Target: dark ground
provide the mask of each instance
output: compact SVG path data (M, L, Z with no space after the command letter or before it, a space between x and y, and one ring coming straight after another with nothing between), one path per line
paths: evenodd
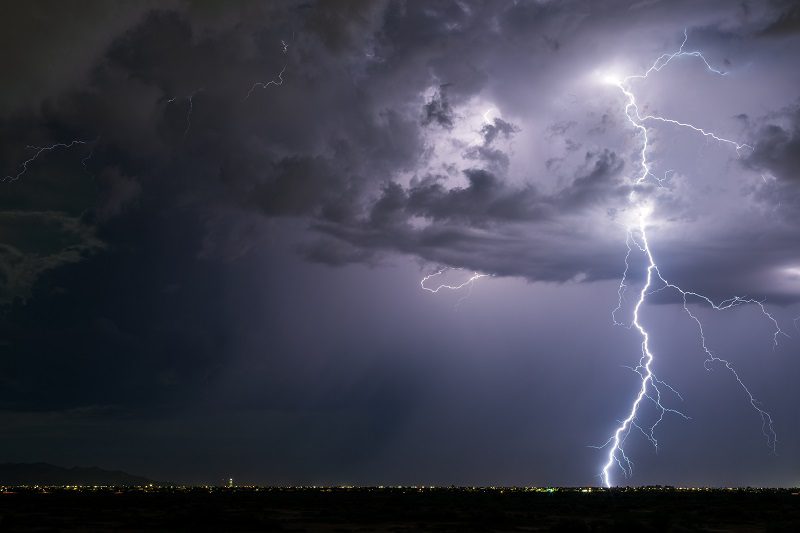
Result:
M102 488L98 489L32 488L7 488L0 496L0 531L172 531L454 531L800 531L800 497L791 490L757 490L753 489L692 491L660 488L603 490L558 489L551 493L541 489L494 489L336 488L332 489L264 488Z

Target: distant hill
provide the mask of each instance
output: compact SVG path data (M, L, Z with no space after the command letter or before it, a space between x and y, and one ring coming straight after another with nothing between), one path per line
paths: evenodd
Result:
M67 468L45 463L2 463L0 467L0 485L121 485L136 485L157 484L159 483L144 477L132 475L121 471L106 470L95 467L79 467Z

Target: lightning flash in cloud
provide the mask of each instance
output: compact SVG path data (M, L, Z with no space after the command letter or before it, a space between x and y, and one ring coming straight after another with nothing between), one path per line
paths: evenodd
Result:
M246 101L251 95L253 91L257 88L265 89L270 86L280 86L284 84L283 75L286 69L286 65L285 64L276 77L266 82L258 82L254 83L248 92L245 98Z
M199 93L204 91L204 88L199 88L188 95L185 99L187 103L187 109L185 121L185 127L183 135L184 139L187 136L191 127L191 120L193 111L194 103L193 101L195 96ZM178 98L174 97L167 100L168 104L174 103Z
M774 327L773 342L777 345L778 337L785 334L775 319L758 300L736 296L718 303L699 293L685 290L669 281L661 272L648 239L647 232L652 208L646 199L640 199L634 191L628 199L638 207L637 221L627 228L625 266L618 291L619 301L611 316L615 324L622 325L617 316L623 305L624 295L628 287L628 270L632 253L643 257L646 267L646 277L637 297L632 320L628 327L634 327L641 337L641 354L636 367L631 369L640 376L640 385L629 410L610 437L600 448L609 450L600 476L605 486L610 487L612 470L617 465L626 477L631 475L633 463L626 454L624 446L633 428L643 434L657 449L656 428L668 412L688 419L681 411L663 406L662 400L668 393L682 400L676 390L657 378L654 370L655 354L651 346L651 335L641 322L641 313L649 295L663 291L673 291L681 297L684 311L696 324L702 349L706 356L704 367L710 371L714 365L724 367L738 383L749 403L761 419L761 427L767 444L774 452L777 441L772 418L750 391L730 362L716 355L707 344L702 321L692 312L691 305L700 304L717 311L727 310L746 304L754 305ZM713 67L700 51L684 51L688 36L684 30L684 40L676 52L661 55L643 74L624 77L606 76L604 81L617 87L625 98L624 112L628 122L639 132L641 139L640 172L634 183L641 186L650 178L660 184L665 178L659 178L652 173L648 155L649 145L647 124L658 122L674 125L731 147L739 155L742 150L752 150L752 146L722 137L695 125L656 115L641 115L632 85L637 81L648 78L652 74L658 73L674 60L681 58L696 58L703 62L707 70L714 75L725 76L726 73ZM640 407L648 401L655 405L659 413L655 420L647 425L641 420Z
M263 82L257 82L253 84L244 99L244 101L248 99L256 88L265 89L271 86L282 86L284 81L283 76L288 64L284 64L283 68L278 72L277 76L270 80ZM283 40L280 41L283 55L288 53L289 45ZM294 41L294 33L292 39Z
M420 285L423 290L433 293L437 293L442 290L451 290L456 291L471 285L480 278L489 277L489 274L484 274L475 272L464 282L456 285L444 284L440 284L432 288L433 287L426 286L426 282L431 279L440 276L447 271L452 270L451 268L443 268L432 274L426 276L420 281Z
M30 145L25 148L34 151L32 155L19 166L17 172L6 175L0 178L0 183L5 183L17 181L27 173L31 164L47 153L63 149L71 149L79 145L91 145L91 149L86 156L81 159L81 163L88 172L87 162L92 158L95 145L99 138L91 140L76 140L51 144L46 146L36 146ZM183 137L187 137L191 129L194 104L194 99L197 94L204 91L204 88L198 88L183 99L187 102L187 107ZM246 101L257 87L264 89L271 86L282 86L284 81L283 75L287 67L286 63L274 79L264 82L257 82L252 85L245 98ZM289 45L285 41L280 40L282 54L288 53ZM174 104L178 98L173 97L166 100L167 104Z
M33 151L33 154L19 166L17 174L11 174L4 176L0 182L6 183L16 181L23 177L27 172L32 164L43 155L57 150L74 148L76 146L94 144L97 140L84 141L86 140L74 140L67 143L57 143L45 146L36 146L30 145L25 148ZM88 155L82 158L81 162L85 169L93 153L93 148Z
M428 286L425 283L429 280L440 276L446 272L454 269L447 267L424 277L420 282L420 286L424 290L435 294L443 290L458 291L468 287L467 293L459 298L454 307L457 311L465 300L471 296L474 283L481 278L489 277L491 275L475 272L465 281L459 284L452 285L450 284L440 284L434 287Z

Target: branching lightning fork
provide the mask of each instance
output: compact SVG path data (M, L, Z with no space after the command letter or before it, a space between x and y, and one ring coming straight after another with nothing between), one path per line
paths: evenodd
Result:
M193 102L194 97L199 93L204 91L204 88L199 88L188 95L185 99L187 103L187 109L185 121L185 127L183 135L184 139L187 136L191 127L191 119L194 105ZM167 104L174 103L177 99L175 96L167 100Z
M681 398L677 391L656 377L653 367L654 355L650 347L650 335L640 320L641 309L650 294L670 289L681 295L684 310L697 326L702 348L707 357L703 365L709 371L714 363L724 367L731 373L744 392L753 408L761 417L763 434L769 447L775 451L776 437L771 416L761 405L744 383L731 363L727 360L716 356L706 343L702 321L689 309L691 299L716 311L726 310L745 304L757 305L762 315L774 325L773 341L777 345L779 335L785 335L775 318L767 311L762 302L754 299L736 296L718 303L699 293L685 290L669 281L661 274L647 238L649 209L640 209L637 225L627 228L625 267L618 290L618 306L611 312L614 324L621 325L616 316L623 306L624 294L628 286L628 272L631 255L636 249L647 259L646 279L640 291L633 312L633 319L629 327L635 328L642 338L640 359L634 370L641 378L639 389L627 415L620 423L609 439L599 448L608 449L607 460L602 469L601 477L605 486L611 486L611 469L617 464L627 477L632 474L632 463L624 450L624 444L632 429L637 429L658 449L654 431L667 412L687 418L682 412L662 406L662 387ZM651 173L647 154L649 147L647 122L661 122L684 128L735 148L737 155L744 149L752 150L752 146L724 138L695 125L656 115L641 115L631 84L632 81L648 78L651 74L659 72L673 60L682 57L700 58L709 72L723 77L726 73L714 68L699 51L684 51L689 35L684 30L684 40L676 52L660 56L646 72L619 80L611 78L605 79L620 89L626 99L625 114L630 124L640 132L642 139L640 158L641 175L634 181L637 186L651 178L660 184L662 180ZM646 430L639 421L639 410L645 400L652 401L661 413ZM631 193L630 201L636 201L635 193Z
M425 282L432 278L436 277L451 269L449 268L443 268L434 273L426 276L420 281L420 285L423 290L433 293L437 293L441 290L458 290L471 285L478 279L489 276L489 274L484 274L475 272L471 277L464 282L458 285L442 284L439 285L434 288L426 287Z
M28 170L30 165L45 153L52 152L59 149L69 149L79 145L84 145L93 144L96 140L90 141L78 140L74 140L68 143L56 143L45 146L35 146L29 145L27 148L34 151L32 156L30 157L21 164L17 173L4 176L0 182L4 183L18 181ZM93 151L90 151L88 155L80 160L85 169L88 161L92 157Z
M244 99L247 100L256 88L266 89L267 87L274 86L282 86L284 81L283 76L288 64L285 64L276 77L271 80L264 82L257 82L253 84ZM289 46L284 40L281 40L282 53L287 54ZM294 39L294 35L293 33L292 42Z
M258 82L254 83L246 95L245 100L247 100L251 95L253 91L257 88L265 89L270 86L280 86L284 83L283 76L286 69L286 65L285 64L278 74L276 78L273 79L266 82Z

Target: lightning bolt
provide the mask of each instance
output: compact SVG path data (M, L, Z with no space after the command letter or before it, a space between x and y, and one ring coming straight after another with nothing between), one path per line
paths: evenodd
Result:
M26 174L31 164L44 154L60 149L69 149L79 145L94 144L98 139L92 141L78 140L74 140L68 143L57 143L46 146L38 146L28 145L26 148L30 150L34 150L33 155L23 162L20 166L17 173L4 176L0 182L5 183L14 182L18 180ZM86 170L88 162L92 156L94 147L89 154L80 161Z
M469 287L467 293L459 298L453 308L458 311L462 303L471 296L475 281L485 277L489 277L491 275L475 272L464 282L457 285L441 284L433 288L427 287L425 286L425 282L432 278L439 276L452 268L447 267L441 269L434 273L426 276L420 281L420 285L423 290L433 293L437 293L441 290L446 290L457 291L465 287Z
M266 82L255 82L246 95L245 100L247 100L251 95L253 91L257 88L265 89L270 86L280 86L284 83L283 76L286 68L285 64L279 73L278 73L277 77L270 80Z
M94 145L99 139L99 138L92 140L75 140L65 143L56 143L45 146L38 146L28 145L26 148L34 151L32 156L27 159L20 165L16 174L9 174L0 179L0 183L5 183L17 181L27 173L29 166L46 153L52 152L59 149L69 149L79 145L92 145L90 152L80 161L84 168L88 172L87 162L93 157ZM287 67L286 63L276 77L266 82L255 82L248 92L244 100L247 100L256 88L266 88L270 86L281 86L283 83L283 75ZM191 127L191 121L193 110L193 100L196 95L205 90L201 88L194 91L185 98L188 104L186 118L186 123L183 134L184 138L188 135ZM282 53L287 54L289 46L284 40L280 40ZM167 103L173 103L178 99L175 97L167 99Z
M756 305L761 314L774 325L773 343L777 346L779 334L786 336L773 316L765 308L762 301L736 296L717 303L710 298L699 293L686 290L668 281L660 271L647 237L648 218L652 210L646 202L639 211L637 225L627 228L625 267L618 289L618 305L612 312L612 319L615 325L622 325L617 319L628 284L628 271L631 254L636 250L646 258L646 277L633 310L633 319L629 327L635 328L641 337L641 355L637 366L633 369L641 378L639 389L627 414L607 441L597 448L608 449L607 459L600 476L605 486L611 487L611 469L617 465L626 477L631 475L633 464L625 452L624 444L632 429L637 429L657 448L655 429L668 412L687 418L682 412L661 405L662 387L682 399L676 390L657 378L653 369L655 357L650 345L650 334L640 321L641 310L649 295L666 290L674 291L682 297L684 311L696 323L702 348L706 356L704 367L710 371L713 364L721 365L730 372L745 394L752 408L759 414L766 443L774 452L777 441L772 418L750 391L730 362L717 356L707 345L702 322L690 309L690 301L708 306L715 311L721 311L747 304ZM645 123L652 122L666 123L686 129L734 148L738 156L743 149L754 149L749 145L724 138L699 126L656 115L641 115L631 84L634 80L647 79L651 74L659 72L673 60L683 57L693 57L701 60L709 72L724 77L726 73L713 67L700 51L684 51L689 36L684 29L684 39L677 51L660 56L643 74L628 76L621 80L606 78L607 82L619 88L626 100L624 111L628 121L641 135L640 167L642 172L635 181L635 185L643 185L650 177L660 184L665 178L658 178L652 172L647 155L649 147L648 129ZM639 407L646 401L650 401L661 411L656 420L646 431L639 422ZM636 202L636 193L632 192L629 199Z
M191 118L193 110L193 100L196 95L204 90L203 88L200 88L190 94L187 98L188 106L186 118L186 125L183 136L186 137L190 129L191 125Z
M285 64L276 77L266 82L257 82L253 84L244 99L245 100L249 99L253 91L257 88L265 89L270 86L280 86L284 84L283 75L287 67L287 64ZM284 40L281 40L282 53L287 54L289 46ZM292 42L294 39L294 35L293 33Z
M433 293L437 293L441 290L449 290L456 291L468 286L472 286L476 280L486 277L490 275L476 272L464 282L457 285L441 284L433 288L425 286L425 282L432 278L437 277L447 271L453 269L449 268L443 268L432 274L426 276L421 279L420 285L423 290Z
M496 107L492 107L488 109L482 114L482 116L484 123L488 125L492 125L491 115L493 111L499 115L499 111Z
M185 127L183 135L184 139L187 136L191 127L191 120L193 109L193 100L196 95L204 90L204 88L199 88L188 95L185 99L187 103L187 110L185 122ZM177 99L177 97L173 97L169 99L168 98L167 103L174 103Z
M97 144L100 140L102 136L98 136L91 144L91 148L89 152L85 157L81 159L81 163L84 168L85 172L94 178L94 174L89 170L88 165L89 161L93 158L95 148Z

